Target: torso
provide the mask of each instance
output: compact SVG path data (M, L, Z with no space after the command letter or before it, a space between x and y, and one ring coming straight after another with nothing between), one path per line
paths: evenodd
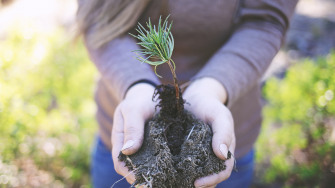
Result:
M233 23L238 7L238 0L214 0L210 1L202 0L164 0L159 2L155 1L149 6L140 21L143 24L148 21L149 16L153 23L157 25L159 16L162 15L164 19L169 13L170 15L169 21L173 21L172 31L175 41L175 47L172 59L177 63L177 74L179 77L180 82L186 82L200 70L214 52L223 45L230 35L234 27ZM163 77L163 82L167 82L172 79L167 66L158 66L158 71Z

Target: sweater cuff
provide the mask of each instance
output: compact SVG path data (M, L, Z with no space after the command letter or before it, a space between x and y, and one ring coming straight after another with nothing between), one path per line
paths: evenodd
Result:
M130 85L126 90L124 94L124 98L123 96L124 99L129 89L134 86L138 84L143 83L148 84L156 88L156 87L160 84L156 82L158 81L146 80L148 79L141 79L143 80L139 80Z

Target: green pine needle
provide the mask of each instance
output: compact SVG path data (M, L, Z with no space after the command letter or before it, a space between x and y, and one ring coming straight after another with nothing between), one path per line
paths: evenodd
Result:
M157 66L165 63L169 61L173 64L173 68L175 69L175 64L171 58L173 52L174 44L174 40L171 31L172 23L168 23L168 16L163 23L160 16L158 26L152 25L150 20L146 23L147 29L139 23L137 29L138 35L129 34L136 38L141 42L136 43L144 48L135 51L138 55L137 59L142 62L155 66L154 72L158 77L162 77L156 73L156 68Z

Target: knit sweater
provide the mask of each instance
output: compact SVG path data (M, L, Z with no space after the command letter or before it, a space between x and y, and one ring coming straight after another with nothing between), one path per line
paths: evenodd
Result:
M252 149L260 130L261 124L261 103L260 80L263 74L280 48L291 17L294 11L297 0L199 0L169 0L164 5L173 23L172 31L175 41L175 48L172 58L177 65L176 73L181 84L182 83L205 77L210 77L219 81L224 87L228 94L227 106L232 113L234 121L236 140L235 156L239 158ZM111 131L113 123L113 114L116 107L124 97L127 90L132 84L140 80L150 80L156 84L172 82L171 74L167 65L163 65L157 68L157 72L164 78L159 81L149 65L139 63L133 51L141 48L135 43L138 42L127 33L113 40L103 47L96 49L92 48L90 44L86 44L89 53L92 60L101 74L101 79L98 81L95 98L97 105L96 117L99 125L99 134L106 145L111 149ZM138 21L145 24L149 16L155 24L161 12L160 3L153 1L147 8ZM86 33L86 39L95 33Z

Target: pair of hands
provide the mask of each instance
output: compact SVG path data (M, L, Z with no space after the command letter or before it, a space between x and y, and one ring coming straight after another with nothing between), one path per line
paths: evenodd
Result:
M155 111L155 107L157 103L152 101L152 96L154 91L154 87L144 83L135 85L129 89L124 100L119 104L115 111L112 135L112 153L114 165L116 172L126 177L128 183L132 183L136 180L134 174L130 173L124 163L119 161L117 158L121 150L125 155L130 155L134 153L141 147L143 140L145 122L153 116ZM228 150L234 153L235 149L235 139L233 118L229 110L223 104L227 99L227 94L223 86L217 80L210 78L203 78L195 81L184 91L183 98L192 105L185 105L185 109L191 112L198 118L210 124L213 132L212 147L214 152L217 157L224 160L227 158ZM195 187L214 187L219 183L227 179L230 175L234 165L234 159L226 161L227 169L219 173L197 179L194 183Z

